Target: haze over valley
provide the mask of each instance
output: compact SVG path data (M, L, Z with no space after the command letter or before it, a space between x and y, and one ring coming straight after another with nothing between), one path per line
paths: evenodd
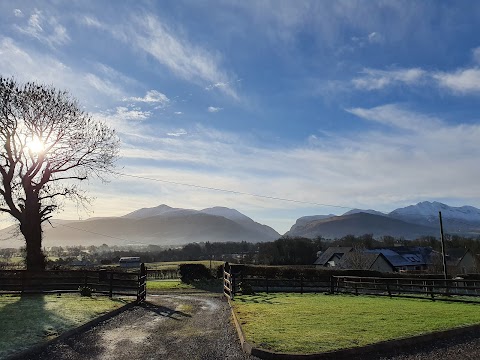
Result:
M398 238L413 239L423 236L439 236L438 211L442 211L445 233L475 237L480 235L480 210L471 206L453 207L437 202L422 202L403 208L396 209L387 214L372 210L353 209L341 215L312 215L299 218L286 234L281 234L267 225L259 223L236 210L223 207L215 207L199 210L175 208L163 204L153 208L142 208L119 217L93 218L80 221L52 220L52 225L44 223L44 246L106 245L158 245L171 246L182 245L193 242L262 242L276 240L282 236L315 238L320 236L327 239L340 238L347 235L360 235L371 234L376 238L388 235ZM15 226L7 228L0 230L0 247L19 247L23 245L22 236L13 236Z

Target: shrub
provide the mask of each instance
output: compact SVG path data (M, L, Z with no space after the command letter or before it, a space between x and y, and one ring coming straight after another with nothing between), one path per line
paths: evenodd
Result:
M92 295L93 289L87 286L81 286L79 287L80 295L82 296L86 296L91 297Z
M202 264L180 264L179 267L181 281L188 284L199 280L207 280L212 278L211 272L207 267Z

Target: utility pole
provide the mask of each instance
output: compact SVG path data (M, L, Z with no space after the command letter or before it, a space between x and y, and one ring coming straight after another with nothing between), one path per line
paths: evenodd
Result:
M441 211L439 211L440 228L441 238L441 243L442 253L443 263L444 277L446 281L447 279L447 269L446 258L445 245L443 228L442 217Z

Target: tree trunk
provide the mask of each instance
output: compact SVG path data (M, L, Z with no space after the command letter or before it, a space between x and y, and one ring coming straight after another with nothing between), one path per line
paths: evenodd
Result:
M46 263L45 261L45 257L42 250L42 236L41 217L39 212L40 206L38 202L32 201L30 202L27 200L24 216L21 222L20 229L25 238L26 244L26 265L27 271L41 271L45 270Z

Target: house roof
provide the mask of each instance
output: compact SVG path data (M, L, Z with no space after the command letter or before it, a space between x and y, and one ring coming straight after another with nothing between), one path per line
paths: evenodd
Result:
M401 247L388 248L384 248L369 250L365 250L365 252L375 253L379 253L383 254L388 261L395 267L412 266L417 266L426 265L431 263L430 259L430 255L433 249L429 247L409 247L403 246Z
M326 251L321 254L315 262L314 264L316 265L320 265L325 266L330 259L336 254L339 254L341 258L344 254L351 252L353 248L351 247L329 247Z
M447 249L446 254L446 260L448 265L458 265L460 262L465 256L469 251L468 249L464 248L454 248L452 249Z
M361 252L362 259L361 260L362 264L362 268L368 270L372 268L372 267L379 257L384 259L387 264L393 269L394 267L389 261L382 253L378 252L377 253L371 252ZM347 253L341 258L339 266L342 267L350 268L350 264L356 260L355 257L359 254L352 251Z

